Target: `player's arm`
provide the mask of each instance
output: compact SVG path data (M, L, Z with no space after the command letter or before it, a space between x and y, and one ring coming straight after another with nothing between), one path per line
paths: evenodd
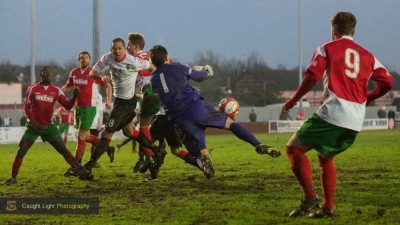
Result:
M392 87L393 83L393 79L392 77L386 69L382 66L373 71L373 73L371 77L371 80L375 81L376 85L374 89L368 91L367 96L367 104L372 101L382 96L388 92ZM379 63L378 61L379 65L382 65Z
M112 96L112 87L110 83L107 83L106 86L106 107L107 109L111 109L112 107L112 102L111 104Z
M101 80L108 84L109 83L111 82L111 78L103 73L99 71L92 69L90 73L89 72L89 76L91 76L96 80Z
M207 65L203 66L195 66L193 69L188 67L184 69L187 71L185 71L188 78L196 81L199 82L203 81L214 75L213 71L211 66Z
M69 91L73 88L71 87L67 87L69 86L65 85L61 87L61 89L64 93Z
M73 107L76 100L80 93L80 90L77 86L73 91L73 95L71 99L69 101L64 94L60 88L60 94L58 100L58 101L66 110L70 110Z
M281 113L287 114L289 110L295 106L300 99L312 89L322 76L324 73L326 69L327 61L326 63L326 58L322 56L322 53L323 49L320 45L315 51L312 58L310 65L305 73L305 75L299 87L295 93L292 98L285 103L281 109Z
M294 107L300 99L301 98L312 89L317 82L318 80L312 74L308 73L309 74L306 73L299 87L296 92L290 100L285 103L281 110L282 113L288 113L288 110Z
M64 93L69 91L73 88L74 82L73 84L73 79L72 70L69 75L69 77L65 85L62 86L61 89Z

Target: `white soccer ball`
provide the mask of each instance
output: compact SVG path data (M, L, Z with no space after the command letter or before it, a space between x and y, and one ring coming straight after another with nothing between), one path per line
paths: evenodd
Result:
M238 101L233 98L227 97L228 98L223 98L220 102L218 106L220 110L220 111L224 112L227 116L233 119L239 112L240 108Z

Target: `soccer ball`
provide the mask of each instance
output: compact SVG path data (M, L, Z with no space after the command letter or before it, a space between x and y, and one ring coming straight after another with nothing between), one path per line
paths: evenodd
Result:
M239 112L240 108L240 106L238 102L233 98L227 97L229 98L223 98L220 102L218 106L220 110L220 111L224 112L227 116L233 119Z

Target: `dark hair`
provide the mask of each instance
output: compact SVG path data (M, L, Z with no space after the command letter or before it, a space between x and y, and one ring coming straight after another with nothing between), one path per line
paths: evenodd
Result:
M125 47L125 41L121 38L116 38L112 40L112 44L114 44L118 42L121 42Z
M333 28L341 35L353 35L355 30L356 23L356 19L354 15L352 13L348 12L338 12L332 19L331 23Z
M40 75L41 74L46 71L49 71L47 72L52 73L50 67L51 66L43 66L40 71Z
M132 33L128 34L128 39L130 43L134 45L138 45L141 49L144 49L145 45L145 40L143 35L138 33Z
M78 54L77 58L78 62L82 54L83 55L88 55L90 60L91 56L89 52L87 51L80 51Z
M168 53L165 47L164 47L160 45L155 45L150 51L150 56L151 60L155 67L159 67L165 63L167 59Z

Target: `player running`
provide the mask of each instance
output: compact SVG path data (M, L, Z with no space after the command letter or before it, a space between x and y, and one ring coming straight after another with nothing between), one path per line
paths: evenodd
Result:
M90 73L90 76L96 79L100 79L107 83L112 81L114 92L115 101L109 118L100 140L91 156L90 160L84 165L89 171L94 167L98 159L102 156L109 146L109 144L114 133L122 129L124 135L137 140L141 144L155 151L159 149L148 139L141 133L133 128L132 121L136 115L135 111L137 99L135 95L135 84L137 76L137 72L144 69L149 69L151 65L149 61L127 54L124 40L120 38L116 38L112 42L110 51L102 56L97 62ZM107 66L110 70L111 78L102 72ZM92 174L89 176L81 176L82 179L94 179Z
M72 88L77 87L81 90L81 95L76 99L75 119L78 129L78 141L75 152L75 158L80 162L81 162L87 142L91 143L93 147L98 144L99 140L97 136L90 134L90 129L96 115L96 111L95 102L97 97L98 89L95 83L100 85L106 87L107 98L106 101L106 108L111 109L111 99L112 89L110 84L100 80L96 80L89 76L92 69L89 65L91 57L88 51L80 51L77 58L80 65L72 70L66 83L61 89L65 92L69 92ZM109 151L113 151L111 147Z
M79 88L74 89L73 97L68 101L61 89L51 83L52 73L49 67L45 65L40 72L41 82L29 86L26 92L24 106L24 110L28 118L28 122L26 126L26 130L23 135L20 142L18 151L13 163L11 178L2 183L9 185L17 183L17 176L25 155L36 140L40 136L43 141L48 142L60 153L71 167L70 172L76 175L87 175L88 171L75 159L66 147L64 142L56 125L52 123L53 110L56 102L59 102L64 108L68 110L72 108L76 99L79 94Z
M334 199L336 183L336 171L333 160L335 156L349 148L353 143L362 126L365 115L366 105L370 102L388 92L392 86L392 78L384 66L368 51L353 40L356 23L356 17L351 12L338 12L331 21L331 33L333 41L327 42L317 47L312 58L303 80L293 97L282 107L281 112L286 113L294 106L299 99L312 89L315 84L323 77L324 83L324 98L321 106L303 124L287 143L286 150L292 170L302 189L305 198L300 205L290 213L288 217L297 217L307 214L311 217L334 217ZM312 177L312 168L305 153L314 148L318 153L318 157L321 173L322 190L324 197L322 208L319 206L320 200L314 189ZM376 82L376 87L370 91L366 90L370 79Z
M150 51L151 60L157 69L152 72L151 83L154 93L160 101L170 121L177 125L184 133L185 137L183 142L190 153L194 156L200 158L204 172L208 178L212 178L215 174L210 155L206 147L205 138L205 130L207 127L222 128L229 130L239 138L253 145L259 154L268 154L273 157L279 157L280 153L279 151L269 146L261 144L258 139L245 128L231 119L224 113L215 109L211 104L207 103L204 99L189 83L189 79L200 82L205 80L212 76L213 72L211 66L197 67L203 71L194 70L184 65L175 63L169 64L169 58L166 48L157 44Z

